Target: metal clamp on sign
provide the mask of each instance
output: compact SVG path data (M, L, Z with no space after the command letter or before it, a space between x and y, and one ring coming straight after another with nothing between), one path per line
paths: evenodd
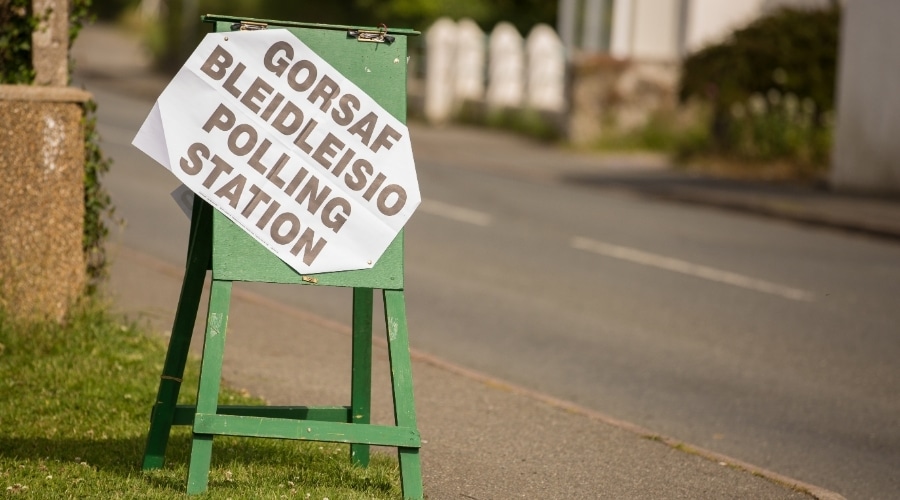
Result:
M242 21L239 23L235 23L231 25L231 31L247 31L264 30L268 28L266 23L246 21Z
M391 44L396 38L387 34L387 26L381 23L378 30L349 30L347 34L348 38L356 38L358 41L365 42L384 43Z

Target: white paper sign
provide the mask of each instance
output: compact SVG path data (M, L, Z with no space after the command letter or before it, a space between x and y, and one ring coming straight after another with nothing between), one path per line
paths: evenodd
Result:
M285 29L266 30L208 34L157 101L132 143L172 172L192 191L215 207L300 273L316 273L368 268L372 267L421 202L408 128Z

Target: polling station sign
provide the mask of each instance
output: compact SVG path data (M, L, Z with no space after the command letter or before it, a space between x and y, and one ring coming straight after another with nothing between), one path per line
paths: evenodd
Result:
M416 209L421 200L408 129L357 86L285 29L208 34L158 99L132 143L170 171L194 193L211 204L298 272L308 274L369 268L373 266Z

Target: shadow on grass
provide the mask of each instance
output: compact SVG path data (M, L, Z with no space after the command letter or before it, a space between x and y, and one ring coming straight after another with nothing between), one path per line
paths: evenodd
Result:
M127 474L139 468L145 440L139 437L125 438L99 439L81 438L9 437L0 436L0 457L16 460L38 460L66 462L85 462L94 467L113 472Z
M103 439L81 438L12 437L0 436L0 457L16 461L54 462L80 464L84 463L99 472L127 478L140 474L146 438L142 436ZM185 470L189 454L190 440L187 435L173 435L169 443L168 459L173 468ZM152 486L174 490L183 490L185 479L170 475L152 475L147 478Z
M169 443L166 465L160 469L148 471L141 470L146 437L141 436L108 439L56 438L52 439L43 437L21 438L0 437L0 457L19 462L28 461L36 463L46 463L53 462L77 464L85 464L100 473L126 479L139 477L149 487L174 493L183 493L186 487L188 462L191 443L190 435L183 432L172 436ZM255 452L250 444L232 443L223 443L222 459L214 459L213 464L225 462L235 446L242 448L237 452L242 460L254 465L263 465L281 462L268 454ZM235 489L235 484L213 474L210 478L210 485L220 489Z
M64 462L86 462L91 466L103 470L128 475L140 469L147 437L142 436L102 439L79 438L11 437L0 436L0 457L16 460L50 460ZM304 454L301 443L265 439L218 437L214 441L213 465L231 464L237 461L260 466L277 466L296 463L296 453ZM167 465L187 464L190 455L191 443L191 434L183 430L174 430L167 446L166 461Z
M283 481L305 477L308 482L317 486L355 488L364 491L391 492L395 487L391 480L398 472L395 464L387 457L373 457L373 464L380 464L367 472L350 463L348 447L341 445L333 445L322 448L320 443L229 437L217 437L214 444L209 482L209 488L232 489L236 487L230 476L232 470L267 480L279 477ZM144 472L141 470L146 436L101 439L93 438L0 437L0 458L18 462L49 463L54 462L86 465L98 472L125 480L138 478L150 488L181 494L185 491L191 446L191 434L188 428L175 428L170 436L164 468Z

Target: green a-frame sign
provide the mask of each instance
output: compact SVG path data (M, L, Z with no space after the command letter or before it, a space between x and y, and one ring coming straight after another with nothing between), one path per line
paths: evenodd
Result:
M214 435L224 435L350 443L352 461L365 467L369 461L369 445L397 447L403 498L423 498L420 457L421 440L417 427L412 384L404 290L402 230L372 269L321 274L310 276L297 273L209 204L197 198L193 209L185 274L151 422L142 467L146 470L162 467L172 425L192 425L193 436L187 484L189 495L207 490ZM220 406L218 400L232 285L236 281L353 287L351 402L348 406L328 407ZM406 119L406 64L396 64L395 60L406 61L407 37L418 33L410 30L360 29L354 27L258 20L223 16L203 16L219 32L247 29L286 28L403 123ZM370 424L373 299L375 289L382 289L392 383L395 418L395 426ZM177 402L206 272L211 270L211 285L196 405L178 405Z

